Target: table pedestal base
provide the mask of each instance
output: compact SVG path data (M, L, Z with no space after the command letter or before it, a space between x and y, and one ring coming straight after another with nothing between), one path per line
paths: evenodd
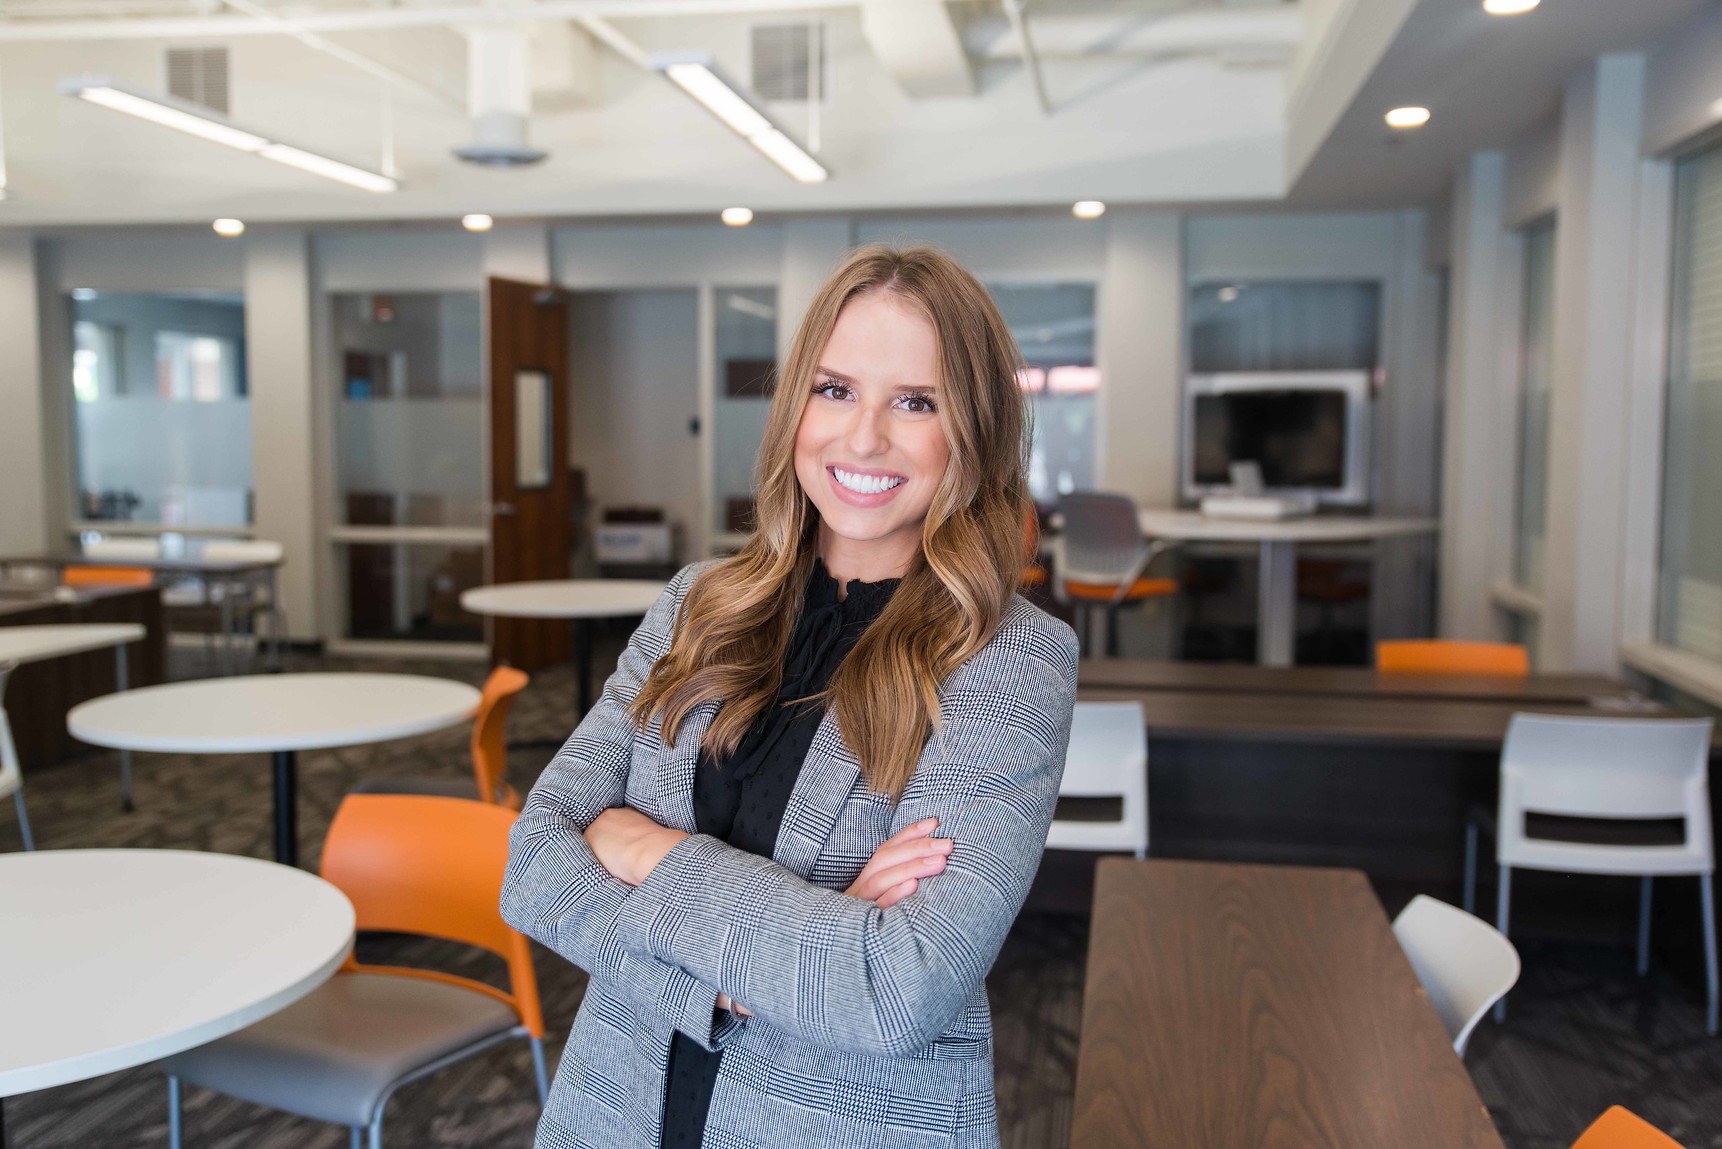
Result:
M292 751L278 751L273 754L274 776L274 840L276 860L284 865L297 866L296 754Z
M1284 667L1293 666L1296 634L1296 544L1282 541L1263 541L1259 544L1257 661L1259 665Z

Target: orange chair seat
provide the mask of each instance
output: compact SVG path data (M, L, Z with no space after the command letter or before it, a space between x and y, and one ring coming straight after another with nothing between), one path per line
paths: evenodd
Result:
M1128 603L1151 597L1167 596L1175 594L1181 589L1177 580L1168 578L1151 578L1143 577L1134 581L1121 601ZM1069 581L1063 586L1069 598L1087 601L1111 602L1117 594L1119 584L1100 584Z
M147 587L153 585L154 573L146 568L115 566L73 566L62 569L60 577L61 584L70 587Z
M1527 649L1518 644L1437 640L1380 641L1377 645L1377 670L1386 673L1427 673L1482 674L1524 677L1530 672Z
M1678 1142L1619 1105L1607 1109L1575 1142L1572 1149L1682 1149Z
M1043 586L1047 580L1047 574L1044 568L1037 564L1031 564L1024 569L1019 578L1019 587L1028 588Z

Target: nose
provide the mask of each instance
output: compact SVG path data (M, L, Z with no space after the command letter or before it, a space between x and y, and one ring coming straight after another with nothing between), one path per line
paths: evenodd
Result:
M886 413L859 403L848 434L848 447L858 458L883 452L889 444L886 435Z

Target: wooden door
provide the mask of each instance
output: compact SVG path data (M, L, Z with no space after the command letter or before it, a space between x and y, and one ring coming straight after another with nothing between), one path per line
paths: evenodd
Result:
M540 285L493 278L488 280L490 494L490 582L499 583L569 578L571 570L571 494L569 466L568 303L563 292ZM492 660L530 671L570 658L570 625L564 621L496 618L489 621Z

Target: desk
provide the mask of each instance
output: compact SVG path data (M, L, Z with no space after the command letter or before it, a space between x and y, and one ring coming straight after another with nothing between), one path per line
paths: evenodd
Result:
M1328 543L1373 541L1385 538L1419 536L1438 530L1434 519L1319 516L1273 521L1213 519L1191 511L1144 509L1138 511L1140 528L1146 537L1181 542L1239 542L1256 544L1259 552L1257 661L1263 666L1289 666L1293 662L1296 622L1296 550L1299 543Z
M423 676L391 674L320 673L243 676L161 685L98 698L75 707L66 718L74 736L96 745L166 753L209 754L271 753L274 763L275 859L287 865L297 865L296 751L361 745L432 732L470 720L480 700L480 692L465 683Z
M1109 858L1098 864L1070 1142L1073 1149L1318 1149L1380 1149L1389 1145L1502 1149L1502 1142L1362 873L1346 870L1242 866Z
M336 887L307 873L255 859L200 852L116 849L48 851L0 855L0 921L6 922L6 942L0 954L0 1098L38 1090L146 1063L233 1033L297 1001L330 978L351 949L355 923L354 907Z
M78 624L0 627L0 663L13 662L23 664L111 648L116 651L115 670L116 690L122 692L128 688L128 661L125 647L146 638L146 628L137 624L115 623L111 624ZM130 750L121 750L121 787L122 809L133 810L132 766ZM5 711L0 707L0 724L7 724L7 737L11 736Z
M585 716L593 703L590 619L644 616L664 593L667 583L646 580L585 579L524 582L477 587L463 592L459 600L463 609L476 614L517 618L569 619L574 621L575 673L577 688L577 721Z
M1639 696L1624 684L1601 675L1569 674L1540 674L1520 677L1460 674L1384 674L1362 667L1270 667L1243 664L1107 659L1084 659L1080 668L1080 682L1087 687L1155 691L1320 695L1332 697L1459 699L1587 704L1594 699L1632 699Z

